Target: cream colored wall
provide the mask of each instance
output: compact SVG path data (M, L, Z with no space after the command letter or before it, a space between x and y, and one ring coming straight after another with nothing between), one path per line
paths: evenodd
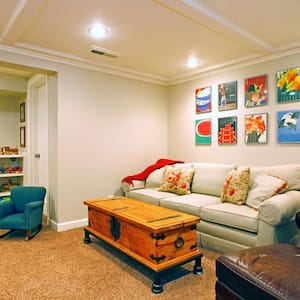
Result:
M6 146L13 147L19 146L19 106L21 99L25 98L20 96L16 96L15 92L18 95L26 93L27 87L25 78L19 78L15 76L0 74L0 90L3 90L0 94L0 147Z
M6 97L0 97L0 147L7 146L15 148L14 147L18 146L19 142L18 128L19 126L19 114L18 112L19 108L19 104L18 99Z
M167 157L167 88L153 84L62 64L55 63L31 57L0 51L1 59L6 62L31 66L57 72L57 78L51 77L52 90L49 101L49 127L51 144L50 149L50 167L49 171L52 225L59 231L82 224L78 221L87 219L87 209L83 204L83 200L120 193L121 179L128 175L138 172L161 157ZM57 84L57 95L53 90Z
M86 216L86 208L82 204L83 200L96 198L114 194L120 194L121 179L126 176L138 172L159 158L167 156L167 111L166 88L151 84L92 71L68 67L64 67L59 71L58 80L58 161L59 187L58 191L59 207L59 213L58 218L60 222L68 221L82 218Z
M300 102L296 102L287 104L276 104L276 83L275 75L277 71L287 68L299 66L300 55L293 55L291 56L236 69L202 76L195 80L185 83L176 85L169 88L168 125L168 152L169 156L188 161L198 161L226 163L235 163L239 165L267 165L285 163L300 163L299 154L300 144L277 144L277 111L300 109ZM269 134L268 143L264 145L246 145L244 139L244 115L253 113L268 113ZM244 108L244 79L250 77L258 76L258 75L268 74L268 82L269 100L268 105L252 108ZM218 97L217 84L232 81L238 80L238 109L219 112L217 105ZM218 145L217 137L218 125L218 118L227 116L238 116L238 139L236 145ZM195 114L195 89L206 86L212 86L213 107L211 113ZM194 127L195 119L212 118L212 145L195 145L195 131Z
M27 81L25 78L19 77L13 76L15 75L0 74L0 90L12 91L18 93L26 93L27 87Z

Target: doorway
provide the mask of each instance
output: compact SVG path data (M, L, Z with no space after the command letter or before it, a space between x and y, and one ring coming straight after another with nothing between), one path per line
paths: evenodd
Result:
M47 191L44 208L44 214L47 220L47 224L49 224L50 211L49 194L49 180L48 176L49 172L48 145L48 92L47 75L37 74L28 81L28 93L27 106L28 110L27 137L28 144L27 151L27 169L26 180L28 185L46 186Z

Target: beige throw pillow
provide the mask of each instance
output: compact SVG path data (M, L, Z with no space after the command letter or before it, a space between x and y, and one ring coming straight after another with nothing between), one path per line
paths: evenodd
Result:
M249 167L245 168L238 168L240 169L230 171L223 185L223 189L222 191L221 198L222 202L229 202L235 204L241 205L245 203L247 195L249 189L250 179L250 171Z
M164 173L163 182L161 186L160 187L160 191L169 192L175 193L180 195L189 194L190 192L190 188L193 177L195 170L194 168L177 168L174 166L166 166L165 169Z
M246 202L247 205L255 209L258 209L259 205L264 201L270 198L275 195L286 191L288 187L287 181L277 176L270 175L266 173L259 173L254 179L250 189L248 195Z

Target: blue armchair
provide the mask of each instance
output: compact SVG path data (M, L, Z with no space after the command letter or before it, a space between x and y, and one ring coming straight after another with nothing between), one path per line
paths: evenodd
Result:
M43 209L44 203L44 199L46 194L46 190L44 187L34 186L21 186L19 187L13 187L11 190L11 200L6 202L2 201L0 203L0 229L8 229L12 230L0 237L2 237L13 231L18 230L26 230L26 235L25 240L28 240L35 236L42 228ZM35 232L32 236L32 230L35 230Z

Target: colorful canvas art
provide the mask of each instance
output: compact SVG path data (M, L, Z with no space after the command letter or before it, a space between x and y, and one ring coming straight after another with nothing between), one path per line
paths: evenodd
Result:
M248 144L254 144L267 143L267 113L264 113L260 114L254 114L245 116L245 142Z
M196 120L195 123L195 141L196 145L206 145L211 144L211 119L204 119L200 120Z
M212 101L211 94L211 87L206 87L202 88L196 89L195 93L196 107L196 113L200 113L209 112L211 111L211 99Z
M236 109L237 107L237 81L231 81L233 82L223 83L218 85L218 107L219 111Z
M237 142L237 117L226 117L222 118L218 118L218 143L221 144L236 144Z
M253 107L257 106L266 105L268 100L267 92L267 75L260 75L262 76L258 76L250 78L246 78L245 81L245 107Z
M278 103L282 103L294 101L300 101L300 67L294 67L296 68L284 69L286 70L279 71L276 73L277 87L277 99Z
M278 143L300 143L300 110L290 110L288 111L279 111L277 114L277 137Z

